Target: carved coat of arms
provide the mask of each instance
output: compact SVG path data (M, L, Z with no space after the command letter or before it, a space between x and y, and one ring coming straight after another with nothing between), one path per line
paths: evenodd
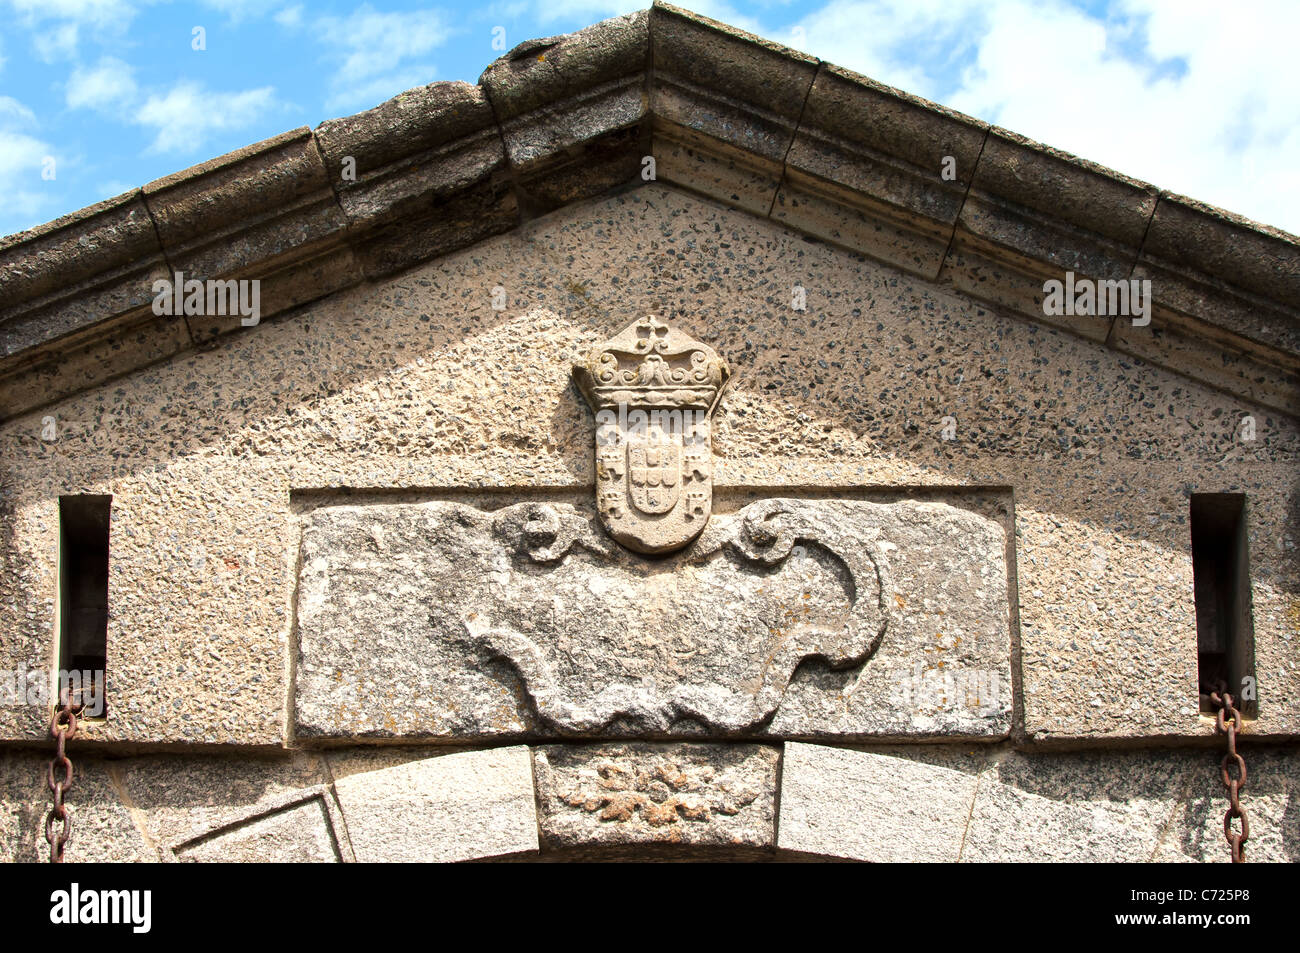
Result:
M595 454L597 503L601 521L613 538L632 550L653 554L680 550L703 531L711 511L711 450L710 419L729 376L728 367L712 348L650 317L636 322L600 346L574 367L574 377L596 416Z

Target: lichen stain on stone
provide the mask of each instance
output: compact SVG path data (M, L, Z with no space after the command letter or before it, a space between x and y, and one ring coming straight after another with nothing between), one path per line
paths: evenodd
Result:
M1284 614L1292 633L1300 636L1300 597L1292 596L1287 605Z

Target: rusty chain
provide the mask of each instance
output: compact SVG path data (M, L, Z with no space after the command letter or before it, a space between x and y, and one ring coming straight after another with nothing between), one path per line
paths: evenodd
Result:
M50 862L54 864L62 863L65 846L72 837L72 813L64 802L64 797L73 784L73 766L66 754L66 743L75 736L77 725L77 716L83 709L83 705L79 703L74 706L65 688L60 694L60 703L53 713L50 724L50 731L56 742L56 755L47 765L47 783L53 795L53 806L45 819L45 837L50 846ZM59 823L59 831L55 831L56 819ZM62 777L56 777L56 771L61 772Z
M1216 728L1227 735L1227 751L1221 762L1221 778L1228 792L1229 806L1224 815L1223 827L1225 837L1229 845L1232 863L1245 863L1245 845L1249 838L1249 823L1246 811L1240 804L1239 795L1246 785L1247 775L1246 763L1236 749L1236 738L1242 727L1240 711L1234 706L1234 698L1227 690L1227 685L1221 682L1206 694L1216 712ZM1240 831L1233 829L1232 819L1240 819ZM1236 776L1229 771L1232 766L1236 766Z

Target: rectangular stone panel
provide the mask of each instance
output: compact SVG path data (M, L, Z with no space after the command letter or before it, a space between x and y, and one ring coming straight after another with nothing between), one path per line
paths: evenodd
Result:
M785 746L782 767L779 848L806 854L883 863L922 863L953 862L959 858L985 748L973 753L935 745L904 747L889 753L861 751L793 742Z
M992 763L982 776L966 827L960 861L1008 863L1055 862L1136 863L1155 859L1192 774L1217 780L1217 757L1208 753L1201 758L1150 751L1103 751L1043 756L1015 751ZM1221 858L1226 860L1226 843Z
M336 863L342 861L322 794L268 814L254 817L208 836L177 847L174 852L177 859L183 862L211 862L234 863L261 862L290 863Z
M533 751L541 839L546 848L603 847L632 844L680 844L767 848L773 847L779 747L747 744L632 743L546 746Z
M285 757L261 757L152 755L111 762L116 784L143 834L165 860L199 861L249 859L259 853L265 860L336 860L343 826L334 815L326 785L330 776L319 753L295 753Z
M521 745L425 758L371 771L361 771L336 780L335 788L356 860L362 863L391 862L453 862L533 853L539 848L533 777L529 750Z
M422 738L470 740L515 736L952 738L991 739L1007 735L1011 716L1010 633L1005 531L999 521L940 501L762 499L713 518L694 543L670 557L645 557L613 543L585 503L520 502L490 510L452 501L318 507L305 514L297 598L296 734L301 740Z

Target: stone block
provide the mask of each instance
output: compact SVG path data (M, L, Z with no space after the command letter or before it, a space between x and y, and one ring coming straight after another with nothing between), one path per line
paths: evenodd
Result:
M148 756L116 762L114 769L133 811L164 860L202 861L285 860L333 860L351 856L327 783L329 779L318 755L295 754L274 756Z
M176 859L182 862L261 863L336 863L342 861L333 830L325 794L318 794L310 798L229 826L174 848Z
M1157 190L1150 185L1001 128L992 128L984 145L971 186L975 193L1010 204L999 210L1000 216L986 220L981 231L994 240L1026 250L1039 240L1051 244L1045 233L1035 233L1033 215L1055 217L1089 235L1114 242L1117 247L1136 256L1156 204ZM1051 258L1067 266L1079 260L1080 248L1068 244L1056 249Z
M1043 285L1046 280L1064 280L1067 271L1092 280L1128 280L1139 253L1147 224L1155 208L1157 193L1153 187L998 128L990 130L954 232L952 248L942 272L960 290L1031 318L1098 341L1105 341L1114 316L1048 316L1043 309Z
M944 260L951 234L951 226L906 213L889 204L876 202L828 183L812 179L793 169L788 172L771 209L771 217L777 221L855 252L860 252L915 274L934 277Z
M770 212L780 184L781 169L778 164L738 149L722 145L690 130L656 124L653 135L657 178L724 204L739 208L755 215L766 216Z
M48 849L43 836L44 816L49 807L49 793L45 775L48 758L35 751L15 750L0 750L0 863L34 863L48 860Z
M1152 860L1187 782L1189 760L1178 753L1116 750L1073 754L1036 755L1013 752L991 765L981 777L960 858L965 862L1085 862L1128 863Z
M243 148L145 185L144 193L170 266L188 279L258 280L279 273L277 281L268 281L259 298L261 319L360 281L362 276L348 255L339 256L347 221L337 202L310 130L304 127ZM188 315L196 341L242 328L241 315ZM306 271L297 281L287 279L284 270Z
M1247 862L1300 864L1300 756L1294 748L1260 747L1244 743L1238 748L1247 764L1247 783L1239 798L1250 825L1250 835L1246 845ZM1227 793L1220 776L1221 747L1206 750L1177 752L1178 759L1187 767L1187 786L1173 812L1172 819L1152 860L1159 862L1196 863L1224 863L1231 855L1223 830L1223 817L1228 805ZM1240 822L1234 822L1235 829L1240 830Z
M165 275L167 268L145 201L139 189L89 207L23 233L0 240L0 361L106 322L137 321L152 303L151 279Z
M865 158L893 159L940 183L961 191L970 183L989 127L986 123L832 64L823 63L809 92L801 118L800 133L809 130L861 148ZM950 204L949 196L929 190L930 200L949 222L954 219L960 203ZM850 172L828 163L821 177L848 182L856 181ZM943 178L944 158L951 156L954 179Z
M1258 355L1258 347L1219 328L1175 311L1159 300L1161 293L1168 299L1170 290L1150 268L1140 264L1135 274L1140 280L1152 280L1153 305L1150 324L1136 327L1129 318L1115 320L1108 341L1118 351L1158 366L1175 369L1179 373L1212 387L1293 416L1300 416L1300 364L1283 368L1269 358ZM1270 313L1261 307L1256 312L1257 317Z
M675 124L707 132L712 137L735 144L748 141L749 147L779 162L783 158L819 64L815 58L687 10L664 3L655 3L649 14L653 73L652 103L657 115ZM755 139L748 123L730 127L722 110L705 108L694 110L688 106L705 106L703 99L688 104L688 100L703 95L758 108L788 130L784 136ZM669 100L662 97L675 87L679 92Z
M564 102L575 96L584 96L607 84L616 83L632 76L644 76L649 60L648 11L643 10L605 20L570 34L525 41L489 65L480 78L480 84L491 100L497 117L502 122Z
M551 153L545 168L519 177L515 183L515 193L520 203L521 214L527 218L534 218L576 201L633 183L640 184L644 156L651 155L649 125L642 124L623 129L618 129L585 142L582 150L561 150Z
M733 745L628 743L595 745L553 745L533 750L542 843L547 849L660 843L681 845L771 848L773 843L779 748L747 744Z
M109 482L113 503L110 531L108 658L109 718L87 728L87 735L101 741L181 741L206 744L236 743L277 746L283 743L287 607L269 596L278 586L285 528L267 515L284 506L283 494L246 466L240 479L193 460L171 466L145 469L136 480ZM140 433L134 429L152 412L138 402L124 419L111 422L96 442L124 447ZM57 552L57 503L51 503L42 531L50 561ZM52 567L44 594L53 599L55 571ZM165 412L152 418L170 426L171 416Z
M368 111L322 123L315 131L327 178L338 194L338 200L353 227L364 229L412 214L426 213L436 201L484 182L504 166L504 152L492 109L482 88L461 82L440 82L409 90Z
M988 128L985 124L892 89L837 67L823 64L811 88L793 144L785 161L785 178L771 215L788 225L933 279L938 273ZM952 160L953 179L943 175L947 158Z
M515 746L432 757L374 771L352 774L336 781L335 787L357 862L445 862L482 859L536 851L538 847L537 821L530 754L527 747ZM394 815L394 804L401 804L399 814Z
M66 341L57 349L47 348L22 356L27 361L8 374L0 374L0 420L14 417L94 387L145 365L164 360L192 347L193 339L185 319L171 316L154 316L148 308L120 321L106 323ZM165 277L160 269L141 280L146 284L154 278Z
M668 4L657 3L650 11L652 62L650 93L655 153L663 178L764 216L770 210L805 100L817 70L817 59Z
M1292 321L1284 325L1252 328L1244 325L1236 329L1242 335L1294 353L1300 352L1300 325L1295 321L1300 307L1300 241L1296 236L1188 198L1168 192L1161 192L1142 250L1142 262L1162 265L1169 273L1177 273L1218 289L1247 290L1250 296L1272 302L1289 312ZM1218 319L1217 308L1207 315L1204 310L1212 301L1198 300L1202 318ZM1243 308L1242 320L1249 319L1249 311Z
M199 270L212 275L238 271L268 258L273 258L342 225L311 130L303 127L251 145L149 183L143 191L171 264L184 270ZM231 245L217 240L234 232L243 240Z
M906 747L890 751L864 751L790 742L785 745L782 763L778 848L801 853L874 862L954 862L960 856L983 754L963 753L947 748Z
M405 217L397 224L377 228L354 237L355 253L366 276L372 279L383 278L425 260L451 252L486 238L509 231L519 220L518 204L509 183L502 180L485 182L481 187L458 193L445 201L433 201L422 215Z
M649 54L648 13L641 11L601 22L573 34L528 41L492 63L484 72L479 83L492 103L513 168L520 173L563 152L640 122L647 113L645 85Z
M120 796L112 772L112 762L79 754L74 740L68 751L74 766L73 783L65 798L72 821L70 839L65 846L64 858L66 863L108 863L157 861L159 857L136 824L132 811ZM53 801L47 782L47 769L53 750L16 750L0 752L0 862L49 862L49 846L44 837L45 820Z
M650 154L646 82L649 53L647 12L643 11L604 21L572 34L529 41L492 63L479 80L497 118L524 217L535 217L564 205L640 179L642 157Z

